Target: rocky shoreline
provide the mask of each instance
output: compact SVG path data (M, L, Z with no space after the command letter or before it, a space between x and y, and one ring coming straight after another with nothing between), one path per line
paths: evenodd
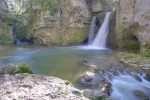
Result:
M15 73L18 68L21 67L17 64L9 64L0 69L0 99L3 100L42 100L81 100L89 100L88 98L84 97L81 90L77 89L68 81L60 79L55 77L49 76L36 75L32 74L27 74L24 70L24 72Z
M32 72L28 67L26 64L10 64L6 65L1 68L0 69L0 99L3 100L13 99L16 100L27 100L27 99L31 100L35 100L39 99L44 100L52 100L50 99L57 100L94 100L111 100L111 96L112 88L111 83L107 80L112 80L114 76L119 76L119 73L122 73L123 76L125 72L126 73L131 76L137 81L141 82L141 78L135 73L145 73L145 75L144 79L149 80L150 80L150 73L149 66L142 66L150 61L149 60L148 58L142 57L139 59L139 55L133 53L119 52L114 52L112 56L110 57L106 57L102 58L100 57L92 59L85 59L82 63L86 68L87 66L87 72L83 73L79 78L79 84L83 87L82 90L80 90L76 88L68 81L57 78L52 76L48 76L38 75L32 74ZM136 95L143 98L148 96L142 95L142 92L136 92L135 90ZM95 64L99 61L100 65Z

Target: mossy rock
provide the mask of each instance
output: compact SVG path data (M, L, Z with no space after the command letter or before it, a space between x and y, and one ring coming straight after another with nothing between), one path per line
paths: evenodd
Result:
M58 29L54 28L43 28L36 30L35 35L34 35L36 39L34 41L35 44L40 45L56 46L61 46L76 45L80 44L87 38L88 32L88 27L87 29L88 25L87 27L81 27L83 28L77 27L73 27L69 28L71 27L57 28Z
M131 40L133 41L129 41L126 45L126 49L130 51L136 51L140 50L140 45L137 41Z
M95 100L105 100L107 99L103 96L95 98Z
M149 58L150 58L150 48L141 47L141 52L144 57Z
M32 74L32 70L29 69L27 64L7 64L9 65L2 66L1 70L0 68L0 73L7 74L12 74L23 73L27 73Z

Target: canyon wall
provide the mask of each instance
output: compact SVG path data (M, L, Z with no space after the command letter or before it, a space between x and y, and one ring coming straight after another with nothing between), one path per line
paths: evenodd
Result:
M48 10L41 12L39 19L34 26L34 39L35 44L50 45L70 45L79 44L83 42L87 36L88 30L88 26L91 18L91 14L85 1L83 0L62 0L59 5L57 10L53 13L50 13Z
M148 0L120 0L118 3L116 11L116 42L118 47L121 48L130 48L135 47L135 49L138 49L138 44L140 44L141 50L142 52L146 53L147 51L150 47L150 9L149 4L150 6L150 1Z

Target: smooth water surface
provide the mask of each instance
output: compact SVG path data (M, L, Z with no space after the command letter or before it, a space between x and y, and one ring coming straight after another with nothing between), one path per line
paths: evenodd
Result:
M71 81L73 83L77 80L79 76L87 70L87 68L81 64L82 61L87 58L101 56L105 56L109 55L110 51L108 50L90 50L80 49L77 47L57 47L51 48L27 46L22 47L12 46L2 46L4 47L0 47L0 66L6 64L11 63L15 63L19 62L23 63L27 63L35 74L51 75L57 77Z

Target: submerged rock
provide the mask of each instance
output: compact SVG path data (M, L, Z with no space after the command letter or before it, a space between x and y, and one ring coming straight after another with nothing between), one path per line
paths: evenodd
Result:
M149 96L148 98L143 92L139 91L134 91L134 95L135 95L141 99L139 100L149 100Z
M38 99L43 100L89 100L83 96L81 91L75 88L70 84L64 80L50 76L42 76L23 74L18 74L14 75L3 74L0 78L0 100L7 100L11 99L15 100L40 100Z
M100 82L101 78L99 74L97 74L90 72L86 72L85 74L81 75L80 79L80 83L82 83L84 85L91 86L95 86L99 84L100 84Z
M105 95L102 91L103 90L98 90L88 89L84 89L83 92L84 96L88 98L93 99L103 97L104 99Z
M136 74L132 74L133 78L140 82L142 82L142 79Z
M148 73L145 75L145 79L149 81L150 81L150 73Z

